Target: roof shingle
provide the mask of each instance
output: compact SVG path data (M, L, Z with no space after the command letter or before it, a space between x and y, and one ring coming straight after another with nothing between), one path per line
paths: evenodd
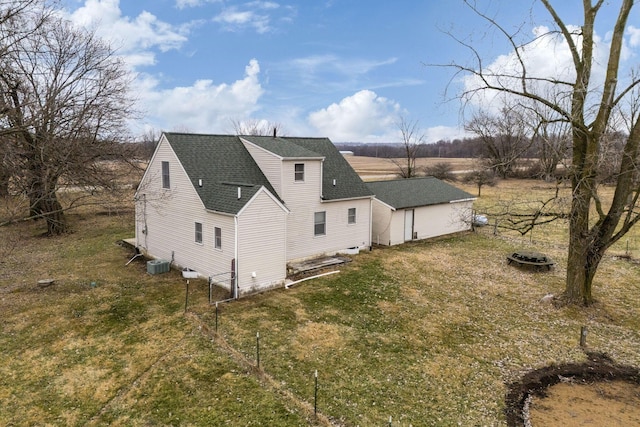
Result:
M436 178L431 176L415 178L369 182L366 183L370 190L374 193L376 198L391 206L396 209L402 209L446 203L459 200L472 199L476 198L468 193Z
M237 214L256 192L263 186L282 201L281 197L276 192L240 139L245 139L286 160L309 159L323 160L323 200L332 200L367 197L374 195L328 138L306 138L220 135L191 134L169 132L164 134L178 158L207 209L232 214ZM241 197L237 198L237 187L241 187ZM201 179L203 186L198 185Z
M212 135L177 133L165 133L167 140L176 154L206 208L215 211L232 214L237 214L262 186L266 187L274 196L279 197L274 189L243 145L236 136L222 135ZM238 187L241 187L241 197L238 199ZM198 184L202 179L202 187Z

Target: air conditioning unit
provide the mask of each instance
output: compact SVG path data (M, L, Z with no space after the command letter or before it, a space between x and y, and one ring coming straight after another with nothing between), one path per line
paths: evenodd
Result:
M170 261L166 260L158 259L156 260L151 260L147 262L147 273L154 275L169 272L170 268Z

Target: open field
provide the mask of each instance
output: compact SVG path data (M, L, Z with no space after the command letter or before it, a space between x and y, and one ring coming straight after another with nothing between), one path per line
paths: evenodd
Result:
M345 156L346 159L365 181L392 179L396 178L398 168L397 164L402 165L406 164L406 159L401 159L379 158L359 156ZM473 169L476 163L476 159L444 158L416 158L416 167L420 170L438 163L445 162L450 164L454 173L462 173Z
M24 223L0 229L0 359L0 425L234 425L304 426L308 425L387 426L391 417L394 426L505 425L504 402L508 384L530 370L554 364L585 361L587 357L578 344L581 326L588 326L587 349L605 353L618 363L640 367L640 284L637 246L630 247L631 260L607 255L595 279L594 294L598 302L589 308L557 307L539 300L548 293L558 294L563 290L566 267L564 228L560 222L523 237L485 227L477 232L360 253L337 274L304 282L287 290L280 289L219 306L217 322L215 308L209 305L206 282L190 281L187 314L185 310L185 282L177 272L149 276L142 261L125 266L133 253L115 243L133 234L133 213L121 208L118 214L92 210L71 215L73 234L43 239L38 223ZM534 199L549 195L549 186L535 181L508 181L484 190L477 204L480 210L513 194ZM518 248L536 249L550 255L558 264L552 271L529 271L506 265L505 255ZM317 413L314 417L314 372L318 372ZM41 287L35 283L44 278L57 279L53 286ZM626 254L627 246L616 246L612 254ZM638 241L635 230L629 241Z

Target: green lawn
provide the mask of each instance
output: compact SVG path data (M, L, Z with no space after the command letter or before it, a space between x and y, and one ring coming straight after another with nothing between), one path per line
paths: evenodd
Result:
M146 273L145 263L136 261L125 267L132 253L114 242L132 235L133 214L72 216L72 235L43 239L37 224L27 223L0 229L0 241L8 242L20 235L19 245L0 244L0 425L104 425L141 426L164 425L302 426L311 425L384 426L392 416L393 426L505 425L504 400L508 384L529 370L556 363L585 361L579 342L580 326L588 326L588 348L609 354L616 362L640 366L640 296L639 265L634 262L607 255L595 280L594 295L598 302L590 308L559 307L539 301L543 295L563 292L566 257L562 238L550 231L538 230L533 238L492 233L491 227L449 238L363 252L337 274L303 282L287 290L279 289L219 306L217 334L214 307L209 306L206 282L190 281L189 312L185 314L185 282L177 272L153 276ZM558 262L554 270L534 272L506 265L505 254L522 247L545 252ZM42 278L56 278L56 284L42 289L35 283ZM314 413L314 372L318 371L317 417ZM260 336L260 367L256 368L258 332ZM501 189L482 189L491 198Z

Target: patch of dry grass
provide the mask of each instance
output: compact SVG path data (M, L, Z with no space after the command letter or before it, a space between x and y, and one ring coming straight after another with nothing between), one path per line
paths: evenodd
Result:
M133 218L127 215L93 215L82 213L70 217L74 231L69 235L45 238L40 236L38 224L25 223L12 226L11 232L21 232L20 245L1 261L0 280L0 359L0 425L164 425L175 424L198 425L250 425L262 417L276 425L304 424L300 416L262 388L257 380L217 348L184 317L184 282L177 272L155 276L147 275L145 263L137 261L125 267L133 253L115 244L118 239L130 237ZM207 285L201 281L192 281L190 301L201 305L207 301ZM55 278L54 285L42 289L36 282L43 278ZM246 404L237 399L253 399L251 410L244 410Z
M128 215L94 216L87 213L73 217L73 235L42 239L33 223L16 226L24 238L10 256L3 258L0 280L0 358L0 425L328 425L385 425L391 415L395 425L504 425L505 385L535 367L586 360L579 343L580 326L588 326L588 349L609 354L618 363L640 366L639 264L612 256L605 258L593 284L597 303L588 308L559 307L539 301L543 295L563 292L567 248L560 232L550 229L535 233L533 239L505 233L494 236L490 226L477 232L361 253L338 274L306 282L287 290L277 290L219 306L219 335L214 334L215 312L208 304L206 284L194 280L190 289L190 315L184 316L184 281L176 272L155 276L146 275L144 262L123 266L132 254L113 242L130 234L134 218ZM519 248L540 250L558 262L552 271L532 271L507 265L505 255ZM479 204L504 196L509 188L518 192L515 181L487 190ZM314 406L314 370L318 370L318 409L324 417L314 419L309 410ZM35 281L48 276L58 280L50 288L39 288ZM260 333L260 369L256 369L256 332ZM541 195L542 189L520 187L520 194Z
M312 374L318 368L321 383L320 406L323 413L348 425L381 425L391 416L402 425L503 425L505 385L529 370L550 364L585 361L585 356L578 344L580 326L589 326L589 348L610 354L616 361L633 365L640 364L638 320L625 306L637 309L640 304L634 285L629 287L638 267L623 260L607 259L602 279L613 266L619 281L610 285L596 284L599 303L587 309L567 307L559 308L539 300L548 293L558 294L563 290L564 266L562 249L547 248L560 265L552 271L530 271L507 265L504 255L523 244L479 234L470 234L432 242L422 242L361 254L338 275L329 276L289 290L276 291L226 307L224 316L227 320L221 332L234 347L241 349L247 358L255 357L255 332L260 331L262 367L294 394L312 401ZM305 317L296 316L303 309Z

